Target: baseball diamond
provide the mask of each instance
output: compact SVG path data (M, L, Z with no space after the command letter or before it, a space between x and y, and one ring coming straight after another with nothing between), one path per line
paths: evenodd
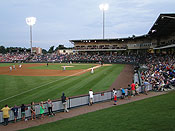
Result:
M3 88L0 88L1 92L0 98L1 96L0 105L2 106L8 102L11 106L14 104L20 105L22 101L26 104L29 104L31 100L38 102L41 100L53 99L51 100L58 99L63 91L69 96L73 96L77 95L86 94L87 90L91 88L96 92L110 89L111 85L114 87L119 88L115 81L120 73L124 69L124 70L129 69L131 75L129 75L132 79L132 67L123 65L117 65L107 64L102 66L97 64L71 64L75 67L78 66L74 70L73 67L66 71L53 69L56 65L57 68L68 64L49 64L49 68L48 66L47 69L43 69L47 65L44 63L38 64L23 64L21 69L17 68L9 72L8 66L5 64L1 65L0 70L0 80ZM90 67L94 67L94 73L93 76L90 72ZM9 92L6 90L12 90ZM128 86L125 84L126 88ZM35 68L37 69L30 69Z
M143 1L135 0L116 1L112 0L107 3L99 3L100 1L85 0L83 1L60 1L36 0L24 1L14 0L12 1L2 1L0 5L1 18L0 43L0 126L0 130L4 131L23 130L50 131L54 130L67 131L113 131L117 130L122 131L175 131L175 44L175 15L172 11L175 1L171 0L166 1L146 0ZM34 14L37 16L25 16Z

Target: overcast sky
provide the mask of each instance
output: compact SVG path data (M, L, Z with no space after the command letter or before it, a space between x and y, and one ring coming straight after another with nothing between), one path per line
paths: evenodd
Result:
M29 26L26 24L25 19L26 17L33 16L37 18L36 24L33 27L33 46L48 49L51 45L58 46L59 44L63 44L67 47L73 46L68 40L91 39L98 39L102 38L102 13L99 8L99 4L104 3L109 3L109 9L105 13L105 38L115 38L126 37L136 35L136 36L146 34L152 26L160 13L175 13L175 0L0 0L0 44L6 47L13 46L30 48Z

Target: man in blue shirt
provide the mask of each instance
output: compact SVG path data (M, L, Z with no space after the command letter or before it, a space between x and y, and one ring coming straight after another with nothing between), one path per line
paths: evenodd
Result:
M125 97L125 90L122 88L121 87L122 97L120 98L124 99Z

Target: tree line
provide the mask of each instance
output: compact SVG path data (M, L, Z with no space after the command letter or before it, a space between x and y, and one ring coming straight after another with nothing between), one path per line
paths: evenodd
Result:
M12 53L21 53L19 52L24 53L30 53L31 52L31 48L27 48L17 47L9 47L5 48L4 46L0 46L0 52L1 54ZM60 49L71 49L73 48L68 48L63 45L58 45L55 49L55 46L51 46L48 50L44 49L42 49L42 53L45 54L49 53L53 53Z

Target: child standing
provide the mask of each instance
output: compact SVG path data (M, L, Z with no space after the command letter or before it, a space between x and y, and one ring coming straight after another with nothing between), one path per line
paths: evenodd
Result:
M117 96L118 95L114 94L114 105L117 105Z
M43 101L41 101L40 108L41 119L45 118L44 117L44 111L45 109Z

